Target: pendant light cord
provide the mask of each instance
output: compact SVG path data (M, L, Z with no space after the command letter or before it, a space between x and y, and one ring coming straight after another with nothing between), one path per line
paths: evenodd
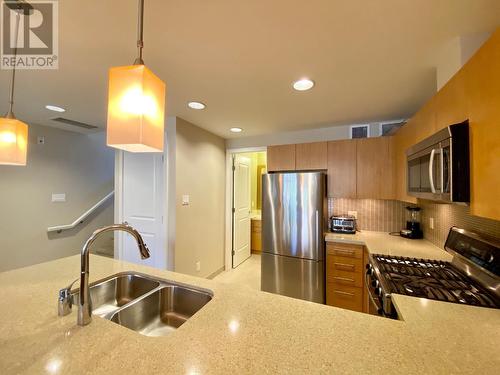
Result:
M12 69L11 82L9 102L9 108L8 112L6 116L8 118L15 118L13 111L14 97L14 93L15 79L17 59L18 43L19 26L20 20L20 12L16 10L16 21L14 38L15 42L14 51L14 64Z
M138 55L135 61L134 60L134 65L144 65L143 56L143 49L144 45L143 38L143 29L144 7L144 0L138 0L138 22L137 43Z

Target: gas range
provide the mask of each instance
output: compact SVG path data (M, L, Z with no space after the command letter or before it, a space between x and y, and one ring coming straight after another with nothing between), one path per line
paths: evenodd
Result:
M493 240L487 240L476 234L453 227L450 232L444 248L455 256L451 262L376 254L370 255L370 262L367 266L366 280L373 311L380 315L396 318L397 314L392 303L391 294L400 294L460 304L492 308L500 308L500 245Z

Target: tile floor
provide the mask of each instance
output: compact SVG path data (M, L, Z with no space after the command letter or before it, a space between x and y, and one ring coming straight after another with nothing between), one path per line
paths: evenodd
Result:
M236 268L222 273L216 276L213 280L219 282L242 285L249 287L256 290L260 290L261 259L261 255L253 254L245 261Z

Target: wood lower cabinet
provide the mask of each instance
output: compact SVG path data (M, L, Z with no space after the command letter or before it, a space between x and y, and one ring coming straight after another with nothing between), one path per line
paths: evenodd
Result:
M251 251L254 253L261 253L262 249L262 235L261 220L259 219L252 219L251 222Z
M290 145L285 145L267 146L267 168L269 172L282 171L292 171L296 169L296 147L295 143Z
M359 245L355 245L339 243L326 243L326 304L359 312L365 311L364 271L365 267L364 260L364 247Z
M296 144L296 170L327 170L327 142L315 142L313 143Z
M357 194L357 144L355 140L343 140L339 141L330 141L327 146L328 156L327 160L328 176L328 196L336 198L356 198Z

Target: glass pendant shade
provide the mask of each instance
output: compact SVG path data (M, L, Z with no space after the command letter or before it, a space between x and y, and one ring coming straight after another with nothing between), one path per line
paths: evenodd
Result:
M132 65L128 66L114 67L109 70L109 81L107 127L107 145L116 148L131 152L162 152L164 144L164 126L165 106L166 84L144 65Z
M28 125L14 118L8 118L4 117L0 119L0 165L12 165L25 166L27 161L28 130Z

